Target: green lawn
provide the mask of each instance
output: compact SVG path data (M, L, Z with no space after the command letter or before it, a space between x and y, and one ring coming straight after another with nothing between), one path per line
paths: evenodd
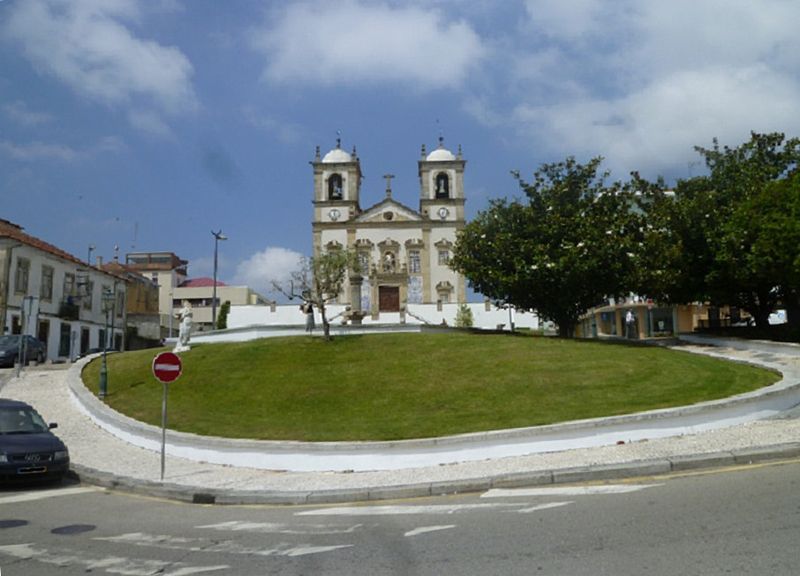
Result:
M341 336L329 342L309 337L275 338L232 344L200 344L183 355L183 376L169 386L169 428L198 434L245 438L314 441L407 439L537 425L690 404L753 390L776 382L780 376L768 370L660 348L593 341L575 341L531 336L450 332L438 333ZM160 426L162 386L152 375L151 362L159 349L108 355L109 378L107 402L112 407L139 420ZM94 360L83 372L84 381L96 394L100 361Z

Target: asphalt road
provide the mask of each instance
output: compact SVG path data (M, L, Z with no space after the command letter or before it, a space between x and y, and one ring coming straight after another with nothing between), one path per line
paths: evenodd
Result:
M743 574L796 575L800 569L800 460L789 463L732 469L693 475L639 479L621 484L569 486L489 492L481 494L363 504L310 507L235 506L231 507L190 505L131 496L75 485L39 489L21 488L0 490L0 572L4 576L103 574L182 576L197 574L460 575L562 574L567 575L688 575Z

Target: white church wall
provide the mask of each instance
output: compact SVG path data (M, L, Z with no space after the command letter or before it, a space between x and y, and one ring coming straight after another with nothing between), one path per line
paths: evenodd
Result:
M306 317L297 304L273 306L231 306L228 318L228 328L233 329L257 326L304 326ZM459 304L444 304L439 311L436 304L409 304L405 316L405 324L416 325L423 324L455 326ZM473 311L473 327L484 329L495 329L510 330L509 310L490 306L488 311L484 303L470 303L466 305ZM511 312L515 327L537 330L541 327L536 313ZM375 321L369 315L361 322L366 325L375 324L400 324L403 319L401 313L381 313ZM333 325L342 324L345 307L341 305L329 305L326 309L326 316ZM321 322L319 312L315 309L315 320L318 327Z

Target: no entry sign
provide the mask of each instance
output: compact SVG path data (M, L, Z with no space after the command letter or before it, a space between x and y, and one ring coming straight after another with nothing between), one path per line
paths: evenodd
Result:
M156 379L163 383L169 383L175 380L181 375L182 365L180 357L172 352L162 352L154 358L152 366L153 373Z

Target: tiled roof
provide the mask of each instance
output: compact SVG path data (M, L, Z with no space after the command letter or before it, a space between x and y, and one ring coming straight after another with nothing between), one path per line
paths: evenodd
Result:
M206 277L202 277L200 278L188 279L180 284L179 287L184 288L213 287L214 285L214 279ZM216 283L217 286L227 286L224 282L217 280Z
M6 220L0 219L0 237L10 238L27 245L59 257L66 260L86 266L85 262L66 252L40 239L30 235L24 232L22 227L16 224Z
M22 227L14 223L4 219L0 219L0 238L8 238L65 260L79 265L83 267L88 267L100 271L96 267L89 265L84 261L55 246L24 232ZM116 275L108 271L104 273L114 276Z

